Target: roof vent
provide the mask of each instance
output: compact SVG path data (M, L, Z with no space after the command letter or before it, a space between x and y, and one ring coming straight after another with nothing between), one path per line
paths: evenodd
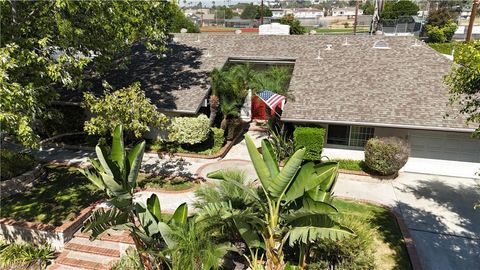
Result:
M352 45L348 43L348 39L349 38L345 37L345 40L343 44L341 45L344 46L349 46Z
M209 50L206 50L206 52L205 57L208 58L212 57L212 55L211 55Z
M318 53L317 57L314 59L319 60L323 59L321 56L321 50L319 50Z
M389 47L387 42L384 40L379 40L375 42L373 46L374 49L390 49L390 47Z
M242 33L242 30L238 29L236 31L235 29L235 34L237 34L238 35Z
M416 38L414 44L410 45L413 47L420 47L421 45L418 41Z
M312 30L308 33L311 35L315 35L317 32L314 30Z
M180 33L186 33L189 31L185 28L181 28Z
M202 42L200 40L200 35L197 35L197 38L195 42L198 43Z
M332 50L332 45L331 44L327 44L326 47L325 51L326 50Z

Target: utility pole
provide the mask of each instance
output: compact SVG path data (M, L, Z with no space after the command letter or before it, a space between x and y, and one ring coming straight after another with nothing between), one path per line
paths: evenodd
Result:
M359 1L360 0L356 0L355 15L355 19L354 24L353 33L355 36L357 31L358 17Z
M471 38L474 22L476 17L476 11L479 3L478 0L474 0L472 6L472 8L470 16L469 24L467 32L466 39L465 41L468 42L472 39Z
M261 0L260 15L260 25L263 25L264 7L264 3L263 0Z

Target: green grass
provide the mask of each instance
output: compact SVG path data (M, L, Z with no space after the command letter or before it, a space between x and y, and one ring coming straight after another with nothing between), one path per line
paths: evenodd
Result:
M190 189L196 185L194 182L186 180L179 178L175 178L169 182L165 177L156 176L152 176L144 174L140 174L138 178L138 186L142 188L161 188L166 190L177 191Z
M429 46L440 53L450 55L452 51L452 49L459 45L459 42L450 42L448 43L428 43Z
M68 167L57 167L51 166L47 168L48 175L45 180L36 183L34 187L25 192L1 199L0 217L9 218L19 221L39 222L56 226L60 225L65 221L74 219L79 213L82 210L103 197L101 192L82 175L76 168Z
M330 161L335 161L339 163L339 169L341 169L353 171L362 171L369 174L374 174L367 166L363 160L359 160L341 159L334 159Z
M22 174L34 168L35 164L34 158L28 154L24 153L17 153L6 149L0 150L0 181L7 180L11 178Z
M386 209L382 207L370 204L362 203L346 200L336 199L333 204L337 207L340 213L353 216L368 223L371 227L375 229L375 238L377 238L377 245L375 249L377 253L376 258L376 263L379 269L412 269L404 241L401 232L394 216Z

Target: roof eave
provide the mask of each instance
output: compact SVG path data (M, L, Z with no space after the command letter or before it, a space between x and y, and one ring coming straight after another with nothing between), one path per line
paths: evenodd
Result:
M408 125L397 124L379 123L365 122L345 121L323 120L296 119L292 118L283 118L282 116L281 120L285 122L298 123L308 123L329 124L352 125L366 126L379 127L396 128L407 129L426 130L439 131L462 132L468 133L476 131L472 128L461 128L439 127L430 126Z

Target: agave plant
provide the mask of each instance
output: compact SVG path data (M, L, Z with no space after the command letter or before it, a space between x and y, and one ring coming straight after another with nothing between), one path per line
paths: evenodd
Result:
M247 135L245 139L249 154L259 179L260 191L255 191L230 179L224 171L217 171L210 173L208 177L222 179L240 188L254 199L259 207L256 218L250 218L249 222L245 222L242 216L233 216L235 226L251 251L258 250L251 253L256 254L259 249L263 249L266 260L266 268L270 270L290 269L297 268L302 269L306 267L310 244L325 238L336 240L355 235L351 230L334 222L330 215L339 211L332 205L331 192L338 176L338 163L332 162L317 165L312 162L303 164L304 149L297 150L288 160L284 167L280 169L271 145L268 140L262 140L262 151L263 155L259 153L251 138ZM300 256L298 266L294 267L285 262L283 248L287 240L290 245L298 248ZM204 214L204 220L213 215L215 209L225 208L225 202L210 202L204 209L209 210L210 214ZM249 262L259 262L254 255ZM252 269L261 269L259 265L252 265ZM225 210L219 210L218 213L225 214Z

